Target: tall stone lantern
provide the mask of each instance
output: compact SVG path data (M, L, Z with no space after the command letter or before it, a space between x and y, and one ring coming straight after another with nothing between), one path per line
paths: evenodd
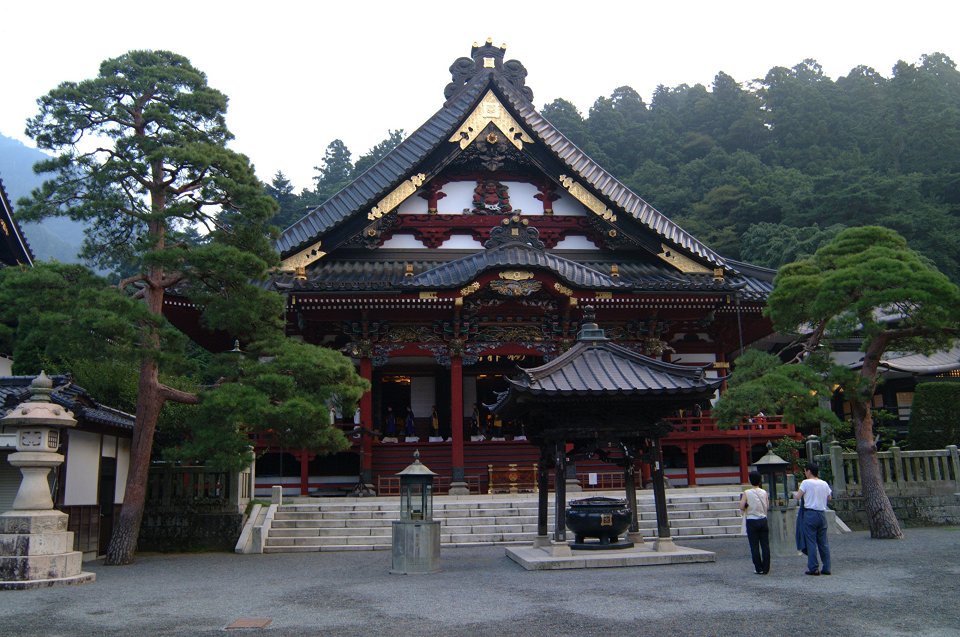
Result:
M0 589L20 589L89 582L95 580L95 574L81 571L81 552L73 550L73 533L67 530L68 515L54 509L48 479L49 471L63 463L65 457L58 452L63 429L77 425L72 412L51 401L53 382L42 372L31 384L32 398L12 408L0 421L0 426L17 428L17 451L9 456L9 463L21 470L22 480L11 510L0 514Z

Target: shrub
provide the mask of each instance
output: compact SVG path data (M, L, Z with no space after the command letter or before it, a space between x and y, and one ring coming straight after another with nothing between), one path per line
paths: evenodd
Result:
M960 383L948 382L931 382L919 384L916 388L909 427L909 438L910 448L915 450L928 449L940 449L952 444L960 444Z

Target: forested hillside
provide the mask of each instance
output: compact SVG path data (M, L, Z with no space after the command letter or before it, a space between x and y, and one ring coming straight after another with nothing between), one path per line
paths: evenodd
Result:
M862 66L833 81L813 59L789 68L775 67L761 80L748 83L720 72L711 86L659 86L648 105L633 88L624 86L597 100L585 116L562 98L544 106L541 113L578 145L650 203L726 256L773 267L810 253L844 227L878 223L895 229L954 280L960 280L960 75L953 60L936 52L913 64L901 61L888 75ZM296 195L280 173L271 188L284 208L276 224L284 227L326 198L400 141L400 133L395 132L354 165L349 151L339 139L329 145L317 175L317 188Z

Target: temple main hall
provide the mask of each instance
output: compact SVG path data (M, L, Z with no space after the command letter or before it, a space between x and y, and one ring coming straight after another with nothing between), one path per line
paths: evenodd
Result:
M423 462L439 474L440 492L490 492L503 486L493 472L515 464L519 481L538 461L537 449L526 441L525 422L501 418L489 410L519 370L543 366L573 346L587 305L608 338L619 346L659 361L704 369L706 378L722 381L735 354L773 331L762 312L775 272L723 257L670 220L572 143L537 111L524 64L505 58L505 48L487 41L450 65L451 81L437 93L438 111L378 163L283 232L277 243L283 262L271 285L285 296L287 335L344 352L373 387L356 406L334 405L337 423L354 434L354 452L320 457L300 450L261 448L258 487L282 484L287 494L328 493L360 483L380 493L396 492L396 474L419 448ZM765 443L796 432L775 418L763 418L721 431L710 416L711 400L701 400L678 409L669 420L674 428L662 441L666 476L673 486L746 482L747 465L763 454ZM567 476L583 488L622 487L601 461L572 457ZM636 476L645 481L650 473L641 456Z

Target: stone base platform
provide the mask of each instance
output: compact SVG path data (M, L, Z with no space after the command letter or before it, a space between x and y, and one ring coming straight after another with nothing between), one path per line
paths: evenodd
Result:
M90 583L96 581L96 574L91 572L81 572L77 575L67 577L48 579L29 580L17 581L4 581L0 580L0 590L21 590Z
M634 546L630 549L610 550L570 551L570 555L556 555L561 552L548 547L529 546L511 547L506 548L506 555L527 570L553 570L663 565L708 562L716 562L716 554L708 551L672 545L669 550L655 551L652 544Z

